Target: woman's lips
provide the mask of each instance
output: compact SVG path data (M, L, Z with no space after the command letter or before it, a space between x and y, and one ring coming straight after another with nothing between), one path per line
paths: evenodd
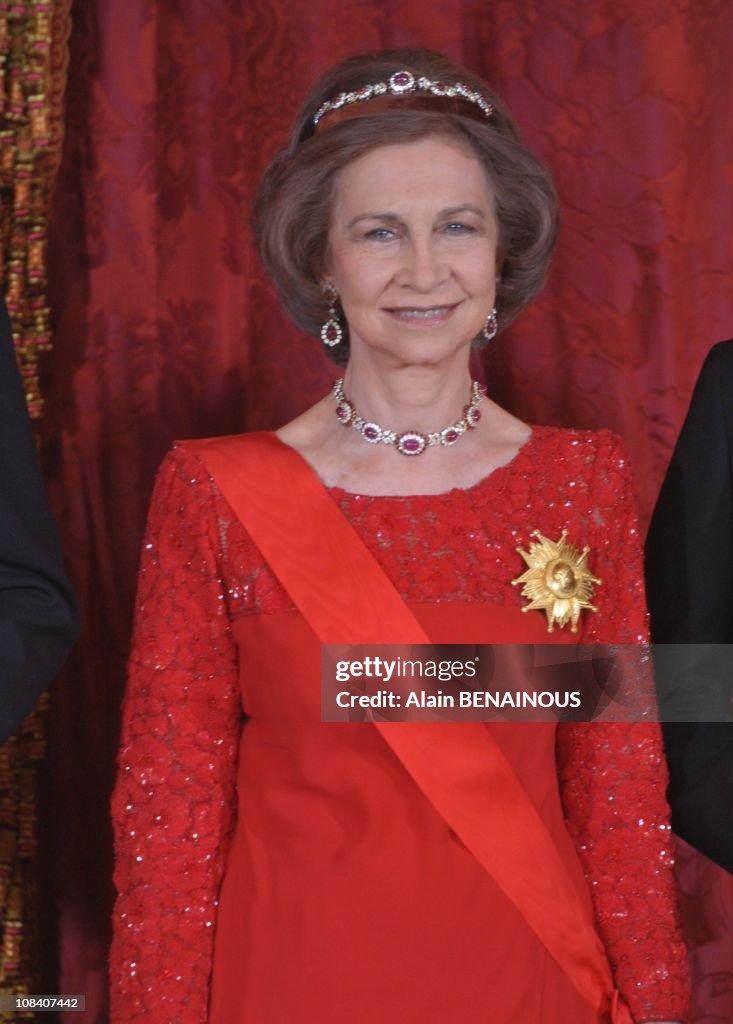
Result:
M458 303L447 305L436 305L428 307L393 307L386 310L389 315L405 324L420 326L440 325L446 322L457 307Z

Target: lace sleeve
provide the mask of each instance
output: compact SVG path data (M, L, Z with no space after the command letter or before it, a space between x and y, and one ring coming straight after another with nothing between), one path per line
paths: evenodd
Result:
M113 942L110 955L112 1024L206 1024L216 900L224 866L226 841L233 822L234 774L240 722L235 644L231 636L218 557L217 523L212 504L212 484L195 459L182 448L169 453L159 472L150 509L139 579L134 636L125 701L117 781L111 804L116 855L114 881L118 894L113 914Z
M617 985L637 1022L684 1020L690 998L686 953L679 928L669 815L665 797L667 776L659 725L651 722L631 723L563 723L558 730L558 764L566 817L590 884L599 930L607 949ZM594 572L604 581L596 614L587 614L583 642L630 643L647 641L648 629L643 583L641 547L630 476L624 449L618 438L605 431L600 434L594 474L591 534Z

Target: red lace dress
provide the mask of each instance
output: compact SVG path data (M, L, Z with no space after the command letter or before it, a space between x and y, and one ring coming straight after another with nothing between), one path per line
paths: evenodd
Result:
M406 1024L527 1024L595 1024L599 1019L577 996L516 911L434 811L369 724L328 725L316 721L295 660L273 668L272 649L295 614L292 603L203 467L184 442L170 453L159 471L145 540L113 816L116 844L114 938L111 954L112 1019L115 1024ZM538 427L513 461L472 487L434 496L368 497L331 489L331 495L411 607L422 609L425 622L440 607L457 617L470 606L518 608L523 599L510 582L526 568L515 548L528 545L532 530L590 547L589 566L604 582L582 624L584 642L632 642L647 638L639 538L623 450L614 435ZM501 726L501 745L545 817L597 923L618 987L637 1021L683 1020L687 1003L686 955L677 928L663 759L658 728L652 724L544 724ZM235 640L262 626L269 641L270 668L263 670L262 653Z

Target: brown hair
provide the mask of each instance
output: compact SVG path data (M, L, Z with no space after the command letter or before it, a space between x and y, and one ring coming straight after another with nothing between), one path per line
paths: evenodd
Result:
M499 326L506 326L542 287L557 234L557 199L548 171L524 142L502 102L481 79L434 50L406 49L374 52L352 57L335 66L321 78L305 101L285 150L278 154L263 175L255 199L255 229L263 261L280 292L283 303L297 325L318 336L328 306L321 287L324 271L335 177L350 162L378 146L415 141L430 135L449 135L468 145L483 167L493 188L495 212L499 231L500 284L496 295ZM488 120L467 109L465 100L448 111L439 102L430 110L430 100L412 106L397 100L393 108L369 115L369 101L362 104L364 114L329 126L327 114L316 133L311 119L323 103L343 92L352 92L369 83L387 81L393 73L403 69L448 85L459 82L482 93L494 109ZM348 357L348 329L342 342L328 353L342 365Z

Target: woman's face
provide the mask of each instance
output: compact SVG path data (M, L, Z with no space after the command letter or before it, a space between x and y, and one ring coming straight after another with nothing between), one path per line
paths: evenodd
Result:
M335 285L349 326L352 350L361 345L396 358L401 363L430 363L442 361L478 336L494 303L498 232L490 187L482 167L468 147L448 137L428 137L419 141L378 147L348 164L337 177L330 229L326 279Z

